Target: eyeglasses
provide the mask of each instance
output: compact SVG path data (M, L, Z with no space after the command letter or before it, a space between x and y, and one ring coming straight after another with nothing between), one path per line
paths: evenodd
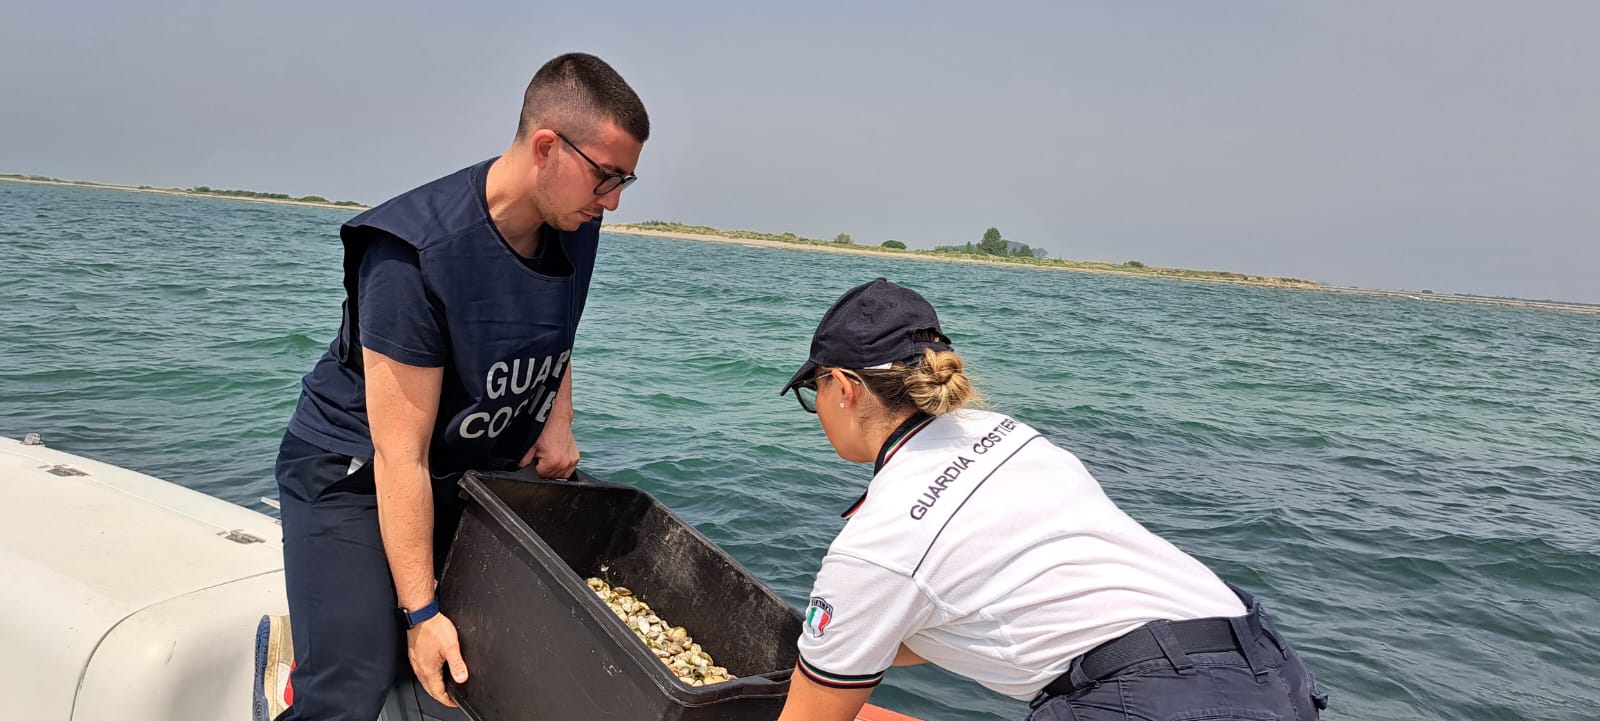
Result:
M796 398L803 410L809 413L816 414L817 408L818 382L822 376L816 376L795 386Z
M826 371L798 384L795 388L796 398L803 410L809 413L817 414L817 397L819 392L818 384L822 379L832 377L832 371ZM851 381L859 383L859 379L846 375Z
M637 180L637 176L631 173L625 175L613 172L607 170L588 156L558 130L553 132L569 147L593 167L595 172L601 177L601 181L595 186L593 193L597 196L605 195L616 190L624 189Z

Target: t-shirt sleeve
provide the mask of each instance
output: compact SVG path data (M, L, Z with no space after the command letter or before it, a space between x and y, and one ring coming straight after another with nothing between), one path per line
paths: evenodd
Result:
M421 367L443 367L448 355L442 324L425 288L416 249L397 238L381 237L369 242L358 272L359 344L403 364Z
M902 642L927 624L936 607L910 577L854 557L830 553L824 560L813 588L799 643L799 669L810 680L821 685L843 689L868 688L877 685L892 664Z

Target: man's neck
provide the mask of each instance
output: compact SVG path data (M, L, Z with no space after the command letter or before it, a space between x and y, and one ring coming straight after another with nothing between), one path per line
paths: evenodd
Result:
M489 168L485 182L486 201L491 219L496 228L515 252L524 257L531 258L537 254L539 241L539 228L544 223L537 210L522 191L520 180L526 177L527 169L519 166L513 158L517 155L518 148L514 145L511 150L494 161Z

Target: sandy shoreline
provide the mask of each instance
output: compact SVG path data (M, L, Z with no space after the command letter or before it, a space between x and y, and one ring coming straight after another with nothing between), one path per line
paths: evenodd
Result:
M1413 292L1289 282L1270 279L1260 280L1165 273L1159 268L1144 270L1124 270L1114 267L1082 267L1041 265L985 260L978 258L895 251L866 246L846 247L720 236L716 235L650 230L621 225L603 227L605 232L703 242L737 244L755 247L842 254L874 256L933 262L1003 266L1037 270L1105 274L1179 281L1214 283L1294 290L1316 291L1401 299L1423 302L1447 302L1531 308L1600 314L1600 306L1546 301L1454 295L1442 293L1425 294ZM248 197L99 183L33 179L0 176L0 181L169 195L337 209L358 212L371 207L286 199Z
M1247 280L1232 278L1163 274L1159 272L1061 266L1048 266L916 253L787 242L633 228L624 224L617 226L603 226L604 232L705 242L737 244L755 247L856 255L865 255L935 262L1002 266L1038 270L1130 276L1164 280L1213 283L1394 298L1423 302L1448 302L1533 308L1588 313L1600 313L1600 306L1529 300L1474 297L1439 293L1423 294L1412 292L1313 284Z
M156 188L146 188L102 183L31 179L0 176L0 180L33 184L102 189L192 197L304 206L340 209L355 211L366 210L371 206L359 205L345 205L288 199L260 198Z

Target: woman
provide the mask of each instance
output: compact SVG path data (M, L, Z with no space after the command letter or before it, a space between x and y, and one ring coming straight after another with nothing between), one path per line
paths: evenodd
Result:
M800 659L780 721L849 721L890 666L932 662L1005 695L1032 702L1030 719L1273 719L1311 721L1327 703L1311 674L1251 596L1224 583L1203 565L1147 530L1116 508L1078 459L1028 426L999 413L968 409L979 398L926 299L881 278L849 290L826 312L812 339L810 358L788 383L806 411L816 413L831 444L844 460L875 464L868 490L844 515L849 521L830 547L816 579L799 644Z

